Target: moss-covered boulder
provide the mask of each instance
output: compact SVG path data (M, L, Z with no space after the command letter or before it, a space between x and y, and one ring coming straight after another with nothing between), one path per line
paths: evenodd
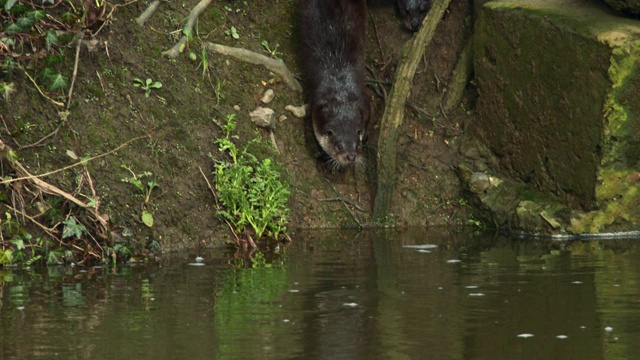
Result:
M542 194L553 196L559 203L570 207L574 213L552 231L575 233L599 233L607 231L633 231L640 225L640 73L640 21L617 17L603 4L572 0L495 0L487 3L481 8L476 26L475 67L479 93L477 121L469 128L472 136L490 149L497 159L491 171L526 184Z

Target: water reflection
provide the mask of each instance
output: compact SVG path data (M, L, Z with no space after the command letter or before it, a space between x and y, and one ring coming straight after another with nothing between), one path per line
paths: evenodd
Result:
M640 354L640 281L639 249L637 240L573 241L514 240L503 237L460 234L449 232L357 233L301 233L274 263L259 258L252 267L232 267L220 251L169 256L160 263L137 267L79 269L52 267L40 271L0 269L0 359L58 358L71 359L289 359L565 359L570 358L593 359L639 358ZM204 266L189 266L198 254L204 257Z

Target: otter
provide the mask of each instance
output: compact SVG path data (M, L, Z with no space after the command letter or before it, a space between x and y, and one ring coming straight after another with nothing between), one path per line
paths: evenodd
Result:
M418 30L422 23L427 13L431 7L431 0L398 0L398 5L401 16L403 17L406 28L414 32Z
M301 63L304 76L307 82L307 93L310 104L311 120L315 137L319 145L329 158L332 166L336 168L352 164L362 163L362 146L365 136L365 128L369 115L368 99L365 94L365 68L364 57L367 7L366 0L300 0L300 15Z

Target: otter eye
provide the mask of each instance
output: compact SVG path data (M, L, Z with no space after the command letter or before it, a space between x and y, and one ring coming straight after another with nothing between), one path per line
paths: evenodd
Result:
M332 137L333 136L333 132L332 130L328 130L326 133L326 134L328 137Z
M343 146L342 144L338 144L337 143L336 148L338 151L342 151L343 150Z

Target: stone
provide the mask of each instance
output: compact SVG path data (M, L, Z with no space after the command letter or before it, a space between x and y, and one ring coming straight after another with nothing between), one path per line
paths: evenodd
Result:
M257 126L270 129L274 129L275 125L274 110L264 107L257 107L255 110L249 113L252 122Z
M288 105L284 109L290 112L297 118L303 118L307 115L308 111L308 104L305 104L300 106Z
M566 231L576 234L634 230L640 223L640 191L630 175L640 172L640 53L640 21L616 16L603 4L578 0L494 0L482 5L476 25L474 67L478 87L477 118L469 127L470 136L491 150L498 162L489 172L525 184L529 189L551 197L572 209L571 224ZM545 226L559 227L547 217Z
M274 99L275 95L274 91L271 89L267 89L264 93L261 99L261 102L264 104L268 104Z

